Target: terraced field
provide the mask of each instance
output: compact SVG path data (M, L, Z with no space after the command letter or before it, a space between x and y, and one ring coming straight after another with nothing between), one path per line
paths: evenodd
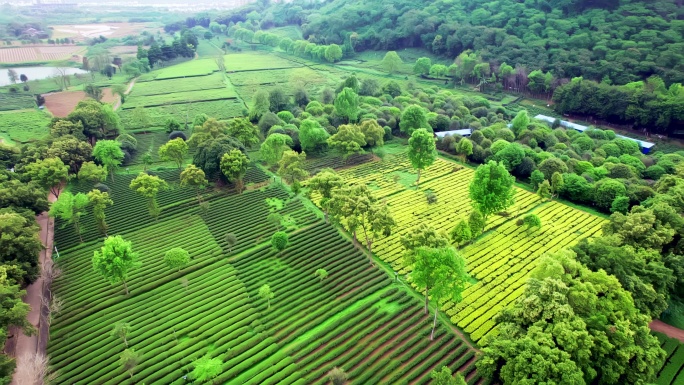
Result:
M0 111L0 136L14 142L25 143L41 139L49 134L48 126L51 118L50 115L42 111L34 109L26 109L24 110Z
M677 339L669 338L661 333L654 333L661 343L661 347L666 353L667 357L662 367L658 372L658 376L655 382L656 385L675 385L684 383L684 344Z
M267 53L251 52L245 53L232 53L224 56L226 72L248 71L269 70L286 68L301 67L300 63L273 55Z

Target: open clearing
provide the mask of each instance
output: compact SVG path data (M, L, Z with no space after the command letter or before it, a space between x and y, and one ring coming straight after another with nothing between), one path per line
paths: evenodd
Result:
M84 91L65 91L61 92L53 93L43 95L45 99L45 106L55 117L66 117L76 106L81 100L85 100L88 97ZM101 102L113 104L118 100L118 96L112 94L111 88L104 88Z
M73 55L81 54L86 49L82 46L70 45L62 45L58 46L38 46L15 48L0 48L0 63L11 63L34 62L64 60L71 59Z

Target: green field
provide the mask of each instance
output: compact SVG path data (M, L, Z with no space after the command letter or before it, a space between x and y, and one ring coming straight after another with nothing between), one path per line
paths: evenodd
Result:
M224 87L225 88L181 92L147 96L130 96L122 106L123 109L130 109L138 107L154 107L168 105L191 103L209 101L215 101L219 100L223 101L237 98L237 94L230 88Z
M191 91L216 89L221 88L225 88L224 75L217 73L205 76L200 76L189 78L181 78L137 83L132 90L131 95L136 97L141 96L164 95L170 93L175 93Z
M0 111L20 110L25 109L35 108L36 106L35 98L32 94L10 93L0 93Z
M269 69L276 69L298 67L304 66L298 62L270 54L257 52L250 52L248 53L232 53L224 56L226 69L227 72L246 71L252 71Z
M209 75L218 70L216 62L212 59L199 59L197 60L191 60L164 68L158 69L143 75L137 80L141 82L156 80L172 79L177 78L191 77Z
M31 109L21 110L0 112L0 135L10 143L14 142L25 143L37 140L46 136L49 132L48 128L51 118L49 114L40 110Z
M204 113L211 117L219 119L226 119L243 116L244 103L238 99L228 99L224 100L167 105L161 106L144 108L150 118L151 122L151 127L158 127L163 124L169 117L173 117L180 122L185 122L186 115L191 123L195 115ZM137 126L131 120L132 109L123 109L118 112L121 118L123 126L129 129L144 128Z
M661 333L654 333L661 343L661 347L666 353L667 357L662 367L658 372L658 377L654 384L658 385L676 385L684 383L684 344L678 340L668 337Z

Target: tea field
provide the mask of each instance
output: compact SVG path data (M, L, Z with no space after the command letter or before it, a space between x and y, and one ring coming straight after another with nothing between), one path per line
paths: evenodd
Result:
M658 372L658 376L655 382L656 385L675 385L684 383L684 344L678 340L673 338L669 338L661 333L654 333L657 338L659 339L661 347L666 353L666 359L663 365Z
M0 136L11 142L21 143L26 143L40 139L49 134L48 126L52 117L47 113L40 110L32 109L26 109L24 110L0 111Z

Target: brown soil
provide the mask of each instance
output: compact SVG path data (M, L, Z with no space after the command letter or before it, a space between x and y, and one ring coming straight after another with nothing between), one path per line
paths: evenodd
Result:
M61 92L53 93L43 95L45 99L45 107L56 117L66 117L75 107L80 101L86 99L87 97L84 91L65 91ZM118 102L118 96L113 95L110 88L105 88L103 91L103 96L102 100L103 102L112 104Z
M659 332L666 334L668 337L677 339L682 342L684 342L684 330L675 327L667 324L659 320L653 320L649 325L652 331Z

